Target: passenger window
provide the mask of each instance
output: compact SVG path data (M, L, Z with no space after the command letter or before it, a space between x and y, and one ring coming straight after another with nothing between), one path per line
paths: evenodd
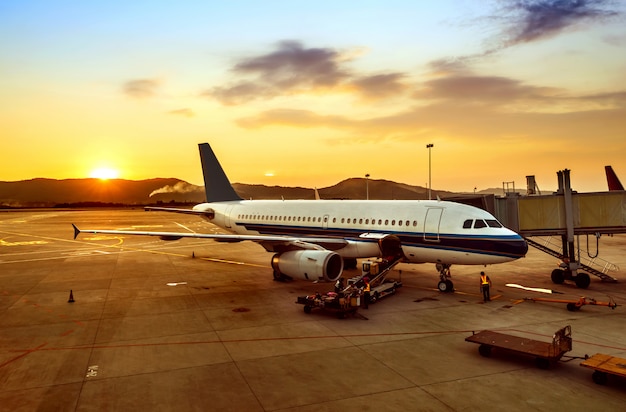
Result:
M363 220L362 218L360 219L359 220L359 224L362 224Z
M487 225L484 220L480 219L476 219L474 223L474 228L482 228L487 227Z
M398 222L399 227L400 225L401 227L403 223L400 219Z
M492 219L486 221L489 227L497 228L501 228L502 226L502 224L496 220Z
M385 221L385 225L388 225L389 221L387 218Z

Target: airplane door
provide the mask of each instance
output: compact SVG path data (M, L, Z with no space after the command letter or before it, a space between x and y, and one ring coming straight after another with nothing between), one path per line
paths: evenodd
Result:
M439 233L440 223L443 211L443 208L428 208L425 219L424 224L424 241L439 242Z
M328 229L328 227L329 215L324 215L323 218L323 229Z
M224 218L225 227L227 228L231 228L231 217L230 217L232 210L234 207L234 205L230 205L232 206L228 206L225 211Z

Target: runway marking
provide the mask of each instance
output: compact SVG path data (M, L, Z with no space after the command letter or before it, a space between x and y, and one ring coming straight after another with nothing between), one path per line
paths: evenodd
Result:
M0 369L7 365L11 364L11 363L24 357L31 353L38 351L40 351L43 347L47 345L47 342L42 344L35 348L29 350L23 351L24 353L6 361L4 363L0 364Z
M98 365L93 365L88 367L86 375L86 378L92 377L96 377L98 373L98 369L99 369Z
M175 224L184 229L190 232L191 233L196 233L196 232L184 225L180 223L176 222L174 222Z
M43 241L32 241L12 242L8 242L3 239L0 239L0 247L3 246L9 247L16 246L20 246L41 245L46 244L49 242Z
M94 246L102 249L102 247L116 249L118 252L109 252L110 254L119 253L144 252L146 253L159 254L167 256L187 257L190 255L184 254L154 250L142 249L135 247L123 246L123 237L107 237L107 239L117 239L120 241L115 245L104 245L97 243L91 243L83 241L72 240L27 234L1 231L0 233L19 236L38 237L42 239L73 243L73 244L88 245ZM83 257L86 255L78 256L72 256L69 253L63 256L59 256L19 260L4 261L0 261L0 264L17 263L51 260L64 259L75 257ZM222 259L206 257L196 257L196 259L220 263L243 265L254 267L266 268L269 266L237 261L233 261ZM162 249L171 249L187 247L193 247L194 243L175 246L163 245ZM208 243L203 242L202 246L207 246L215 242ZM150 242L147 244L158 243L162 242ZM50 253L55 253L51 251Z

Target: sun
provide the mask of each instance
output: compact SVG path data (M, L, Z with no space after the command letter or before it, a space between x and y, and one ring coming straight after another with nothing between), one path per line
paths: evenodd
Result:
M97 178L103 180L113 179L118 178L119 174L119 171L111 168L102 167L102 168L93 169L89 176L92 178Z

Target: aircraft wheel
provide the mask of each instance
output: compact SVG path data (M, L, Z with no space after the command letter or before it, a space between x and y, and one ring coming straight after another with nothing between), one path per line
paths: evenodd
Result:
M478 349L479 350L479 354L484 357L490 357L491 355L491 351L492 347L488 345L482 344L481 344Z
M445 281L446 283L448 288L447 292L452 293L454 290L453 282L451 280L447 280Z
M604 385L607 383L608 377L606 373L598 371L594 371L592 375L592 378L595 383L600 385Z
M552 271L551 278L552 282L556 284L561 284L563 283L565 278L564 273L562 269L555 269Z
M311 306L305 305L304 308L304 312L308 314L311 313L312 309Z
M567 310L572 312L580 310L580 306L578 306L574 303L570 303L572 302L568 303L567 304Z
M448 292L448 283L445 281L440 281L438 284L438 288L440 292Z
M579 272L576 277L575 280L577 287L584 289L588 288L588 287L590 283L590 278L588 274L583 272Z

